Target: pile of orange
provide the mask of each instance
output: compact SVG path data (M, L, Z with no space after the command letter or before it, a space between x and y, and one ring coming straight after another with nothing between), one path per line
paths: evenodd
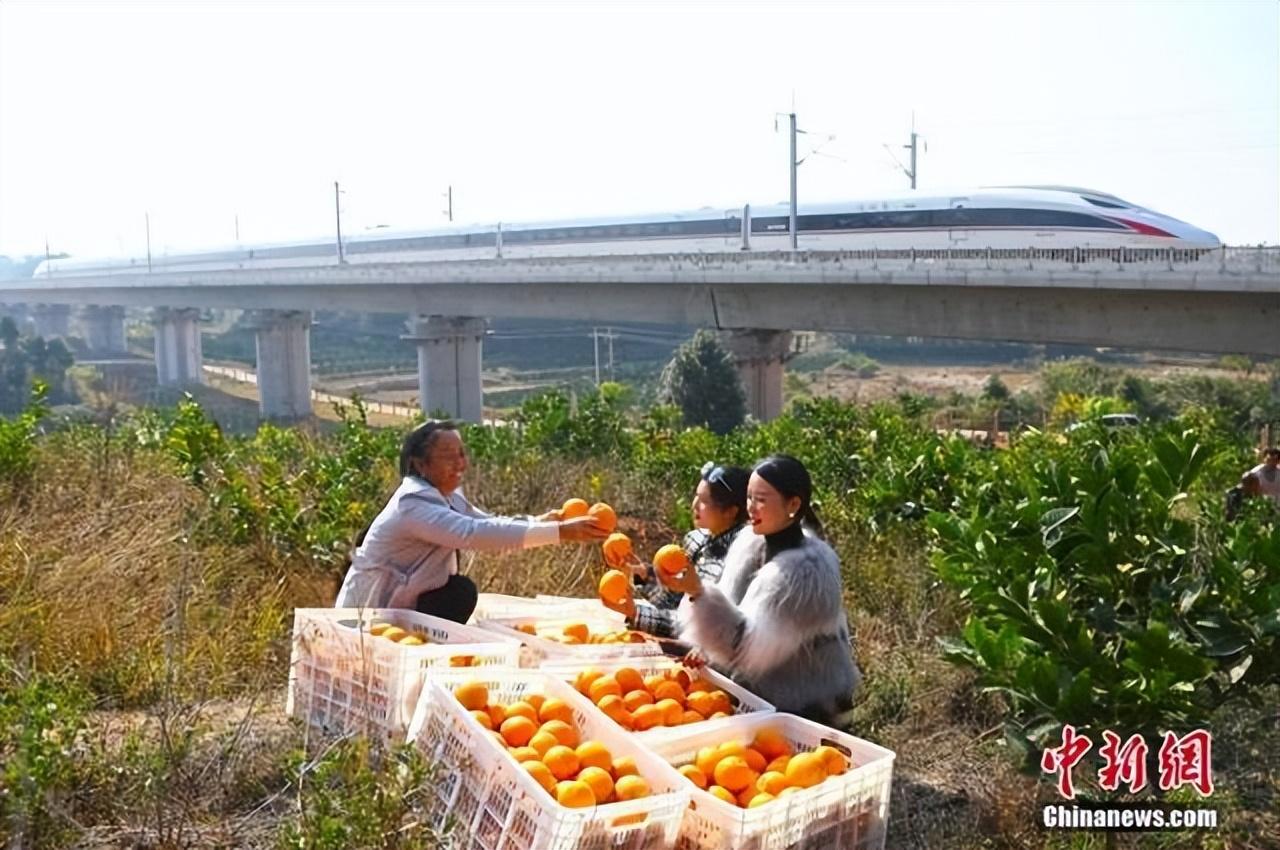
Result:
M382 637L405 647L423 646L431 643L430 639L422 633L408 630L402 627L383 621L378 621L370 624L369 631L371 635ZM466 655L460 655L449 658L450 667L466 667L477 666L474 656Z
M576 689L590 699L609 717L624 728L631 731L645 731L652 728L678 726L732 715L734 708L731 695L700 678L694 679L683 668L645 677L632 667L622 667L609 674L593 668L579 673L573 684Z
M785 736L773 729L766 728L759 731L749 746L738 740L730 740L715 746L702 747L697 753L693 762L679 767L678 771L693 784L725 802L744 808L753 808L820 784L830 778L844 773L850 766L849 760L840 750L824 744L811 751L797 752Z
M562 806L580 808L647 797L652 794L649 784L639 773L634 757L616 757L598 740L582 740L570 705L558 698L533 693L509 705L492 704L485 684L470 680L455 691L455 696L496 742L544 789Z
M369 628L370 634L382 637L404 646L421 646L430 642L428 638L420 633L410 631L387 622L373 622Z
M515 626L517 631L544 639L568 645L634 643L642 643L647 639L644 633L626 629L607 632L592 632L586 623L570 623L562 626L548 627L541 627L531 624L523 624Z

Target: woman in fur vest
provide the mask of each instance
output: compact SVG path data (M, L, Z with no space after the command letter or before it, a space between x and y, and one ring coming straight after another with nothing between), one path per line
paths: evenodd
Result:
M687 595L680 608L681 640L697 648L713 665L781 710L828 725L843 725L861 677L853 658L848 622L842 599L842 581L837 555L822 537L822 527L811 504L811 477L802 463L788 455L774 455L756 464L747 487L747 507L752 533L739 534L727 553L723 575L715 585L704 585L693 569L665 580L668 586Z

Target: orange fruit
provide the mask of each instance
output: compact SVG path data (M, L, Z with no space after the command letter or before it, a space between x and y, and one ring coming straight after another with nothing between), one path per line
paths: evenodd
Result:
M736 793L741 791L754 783L758 777L741 756L734 755L721 759L717 764L713 773L716 784Z
M528 773L549 793L553 793L557 783L547 766L539 761L534 760L522 762L521 767Z
M500 731L507 744L513 747L521 747L527 745L538 729L534 721L525 716L518 715L508 717L500 727Z
M613 759L607 748L599 741L590 740L584 742L577 747L575 751L581 767L597 767L608 771L612 766Z
M652 694L657 687L668 680L665 675L657 674L645 676L643 680L645 688Z
M686 687L686 692L691 695L696 692L708 692L714 689L712 684L703 678L699 677L691 680Z
M544 755L542 760L558 780L570 779L578 773L580 766L576 752L568 746L558 745L549 749Z
M566 520L586 516L589 510L589 505L585 500L578 498L570 498L564 502L561 511L562 519Z
M716 711L710 715L709 720L714 720L728 717L733 716L727 712L721 711Z
M688 708L696 711L704 717L708 717L716 711L715 701L709 692L701 691L695 691L689 693L686 699L686 704Z
M556 736L550 732L545 730L540 730L528 741L528 746L534 749L540 756L544 756L549 749L560 744L560 742Z
M628 692L623 698L623 703L628 710L633 713L643 706L648 705L652 705L654 702L653 696L646 690L640 689Z
M536 629L533 624L521 624L516 626L517 631L530 635L536 635Z
M788 786L781 791L777 796L780 798L796 793L802 789L792 786Z
M745 757L746 747L740 740L729 740L721 743L716 747L717 755L719 760L732 756Z
M606 803L613 795L614 781L608 770L595 766L587 766L582 769L577 776L577 781L586 783L591 789L596 803Z
M777 772L785 774L786 769L790 759L790 755L782 755L772 760L766 767L766 772Z
M575 679L574 684L575 689L585 695L587 694L590 684L605 674L601 671L593 668L580 672Z
M776 799L773 794L766 792L757 792L746 804L746 808L754 808L763 805Z
M785 775L776 771L769 771L762 774L756 782L756 786L759 791L775 796L788 786Z
M707 746L699 749L695 757L695 765L700 770L709 778L713 775L714 769L720 758L716 748L711 746Z
M576 729L568 723L558 720L552 720L543 724L540 730L548 732L555 736L559 743L567 747L576 747L580 741Z
M704 716L696 711L687 709L683 713L679 725L682 725L701 722L705 720Z
M615 780L620 779L625 776L634 775L638 775L638 769L633 756L622 756L614 759L612 765L612 772Z
M754 782L736 795L738 805L742 808L747 808L755 797L761 793L756 788Z
M588 510L589 515L595 517L597 521L597 525L607 532L611 533L615 531L617 526L617 518L614 509L606 503L599 502L590 506Z
M394 642L398 642L408 636L408 632L404 629L394 625L389 627L382 632L381 636Z
M455 696L464 707L469 710L480 710L485 709L489 698L487 688L483 683L472 680L461 685L455 692Z
M662 725L667 726L676 726L680 725L683 719L684 710L679 702L673 699L667 698L658 701L653 707L662 712Z
M793 753L793 749L789 741L777 730L766 726L758 731L753 741L752 746L763 754L767 759L771 760L784 755L789 756Z
M735 795L726 789L718 785L712 785L708 790L712 795L725 802L735 806L737 805L737 800Z
M649 785L644 779L637 775L625 775L616 781L614 790L617 800L622 801L636 799L649 796L651 792Z
M640 705L633 713L633 722L636 731L644 731L659 726L665 725L665 713L655 705Z
M572 725L573 719L573 710L565 701L553 697L545 701L538 713L538 720L544 724L552 720L559 720Z
M603 697L609 695L621 696L621 687L612 675L604 675L592 682L588 689L587 695L593 702L598 704Z
M683 766L678 769L679 773L699 788L705 790L707 787L707 776L695 765L692 764Z
M555 787L555 795L558 803L563 806L571 808L586 808L596 806L596 800L590 785L584 782L573 780L559 782Z
M689 567L689 561L683 548L676 544L667 544L660 548L654 555L654 566L666 575L673 576L682 572Z
M630 713L626 708L621 697L614 695L605 695L597 705L604 714L612 719L616 723L625 727L629 725L631 721Z
M815 754L822 758L828 776L834 776L842 774L847 770L848 766L845 755L834 747L827 745L821 745L814 750Z
M518 701L506 707L506 720L515 717L524 717L533 722L536 727L540 721L538 713L534 707L528 703L523 701Z
M666 699L670 699L676 701L683 709L686 699L685 692L678 682L667 680L658 684L652 691L655 701L660 702Z
M803 752L795 755L791 758L787 766L785 775L789 784L801 788L808 788L818 784L827 778L827 773L823 757L812 752Z
M381 636L386 630L392 626L392 624L387 622L377 622L370 624L369 631L372 636Z
M495 704L487 706L487 710L494 729L500 728L501 724L507 719L506 707L502 705Z
M625 574L618 570L610 569L604 573L599 582L598 587L599 597L606 603L614 605L622 605L631 595L631 583Z
M761 773L765 771L768 761L758 750L752 748L748 748L743 756L754 772Z
M493 730L494 726L491 717L487 711L477 710L473 710L469 713L487 730Z
M575 638L584 643L588 640L590 634L588 626L583 623L571 623L563 627L562 631L565 636L569 638Z
M426 645L427 641L420 636L414 634L410 634L400 640L399 642L401 646L421 646Z
M513 748L509 751L511 755L517 762L522 763L528 761L540 761L541 754L535 749L527 745Z
M640 690L644 689L644 681L642 676L636 669L629 667L621 667L613 673L614 677L625 694L635 690Z
M607 564L615 567L621 565L632 555L633 551L631 540L626 534L616 532L609 535L602 545L603 555Z
M733 714L733 705L730 697L724 690L712 690L710 694L713 704L713 713L720 712L727 714Z

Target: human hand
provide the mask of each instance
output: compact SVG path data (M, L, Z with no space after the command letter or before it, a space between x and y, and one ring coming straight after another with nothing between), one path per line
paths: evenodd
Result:
M680 573L673 575L656 568L654 572L662 584L669 589L694 598L701 593L703 588L700 578L693 567L689 566Z
M707 665L708 661L704 653L699 648L695 648L688 651L682 660L682 664L690 669L699 670Z
M633 595L629 591L622 600L618 601L609 600L601 597L601 603L606 607L627 617L629 622L633 622L636 614L636 607Z
M551 521L560 522L563 518L563 512L559 509L553 509L534 518L538 521L543 522Z
M594 516L589 515L559 522L559 533L561 542L590 542L604 540L609 536L609 532L598 524L598 519Z
M650 566L632 552L624 561L620 566L627 568L633 578L639 578L646 581L649 577L650 571Z

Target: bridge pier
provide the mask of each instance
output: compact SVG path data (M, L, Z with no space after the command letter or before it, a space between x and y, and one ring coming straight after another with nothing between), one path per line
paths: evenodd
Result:
M71 309L69 305L59 304L36 304L31 311L35 335L48 339L56 337L67 337L69 332Z
M84 339L89 351L95 354L122 354L127 353L125 329L125 308L117 306L107 306L91 305L84 308L81 317Z
M482 420L481 352L485 326L485 319L469 317L426 316L420 315L409 321L411 333L403 337L416 343L418 351L419 402L423 412L429 415L437 411L446 411L450 417L477 423Z
M311 311L287 311L263 310L252 312L247 322L256 329L256 365L261 417L269 419L297 419L312 415L310 349L310 329L313 317Z
M726 334L726 346L733 359L746 395L747 412L759 421L769 421L781 415L783 404L783 363L789 359L792 335L790 331L735 329Z
M203 384L202 361L202 345L199 324L199 310L192 308L157 308L154 312L154 345L157 374L157 383L161 386L177 386Z

